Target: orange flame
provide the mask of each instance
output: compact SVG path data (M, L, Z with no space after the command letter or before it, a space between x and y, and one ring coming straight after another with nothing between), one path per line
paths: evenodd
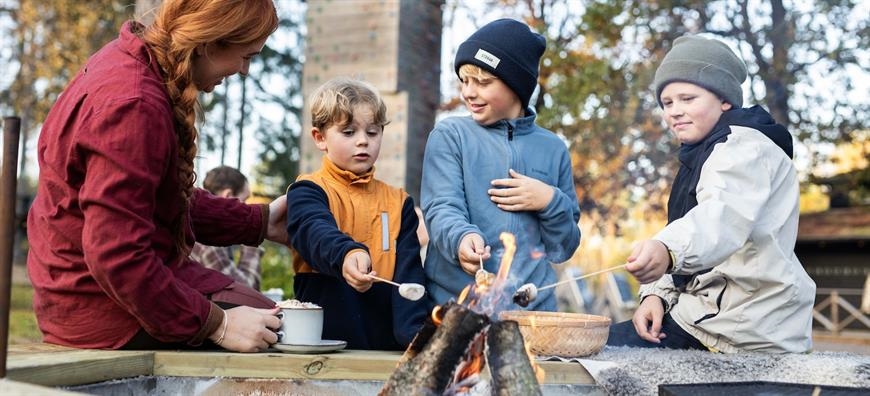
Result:
M464 362L462 366L459 370L456 376L459 380L454 382L461 382L461 380L469 377L473 375L481 372L483 368L485 363L484 356L482 353L478 353L469 357L469 360Z
M546 374L544 369L536 363L536 355L530 349L528 343L524 343L524 346L529 359L529 361L537 379L539 384L542 383L545 379ZM534 328L536 325L536 319L533 315L529 317L529 325Z
M532 353L528 345L529 344L524 344L525 348L529 361L529 362L539 384L541 384L545 381L546 374L544 369L536 363L536 354Z
M461 304L465 301L468 296L472 286L468 285L463 289L458 297L457 302L457 304Z
M440 326L440 325L442 321L442 317L441 312L442 308L440 305L436 305L433 309L431 313L431 318L433 322L436 326Z
M479 333L469 347L453 378L453 384L458 385L468 383L468 381L463 381L481 373L486 363L484 354L485 342L485 336ZM457 393L464 391L464 386L460 386L460 389L457 389Z
M504 251L496 278L496 283L500 285L507 279L512 263L516 249L516 241L514 235L506 232L502 232L499 237L503 244L505 251Z

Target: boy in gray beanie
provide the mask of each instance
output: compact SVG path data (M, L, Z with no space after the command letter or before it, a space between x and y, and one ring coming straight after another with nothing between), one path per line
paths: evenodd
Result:
M741 84L747 79L747 71L744 62L735 55L726 44L718 40L708 39L698 36L683 36L676 39L672 48L663 59L655 74L654 83L656 90L656 98L661 106L661 92L668 83L677 81L688 82L702 87L713 93L736 108L742 107L743 101L743 95Z
M686 36L677 39L660 64L654 79L656 98L663 110L663 117L681 143L679 155L680 165L668 202L668 225L651 239L637 242L625 268L641 282L641 303L632 319L612 326L607 344L684 349L706 349L723 352L756 351L778 353L811 351L811 330L815 285L793 252L797 234L799 185L792 157L791 134L760 106L743 109L741 84L746 78L746 69L742 61L722 42L697 36Z
M542 285L554 283L557 277L550 263L562 263L571 257L579 244L579 207L574 188L571 163L566 146L555 134L535 125L536 116L529 103L537 82L539 61L546 47L545 39L520 21L500 19L483 26L460 45L453 64L461 82L461 95L471 115L444 119L437 124L429 136L424 156L421 195L421 204L430 238L425 263L428 294L435 304L442 304L458 295L467 286L472 284L477 270L498 271L501 257L491 257L491 252L504 252L499 235L505 232L513 234L517 240L516 252L503 293L511 296L524 282ZM551 290L546 290L527 308L537 310L556 310L556 300ZM510 299L504 298L502 304L511 304Z

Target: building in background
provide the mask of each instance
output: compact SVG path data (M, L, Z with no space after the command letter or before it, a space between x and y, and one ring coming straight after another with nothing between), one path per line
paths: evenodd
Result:
M336 76L346 76L362 79L374 85L380 92L386 104L388 117L392 121L385 128L376 174L378 178L394 186L403 188L419 203L420 180L423 153L427 137L433 126L440 101L440 60L443 0L387 0L376 2L341 2L325 0L309 0L306 15L307 36L302 91L306 99L300 143L300 173L310 173L321 166L321 153L308 137L311 126L307 97L319 85Z

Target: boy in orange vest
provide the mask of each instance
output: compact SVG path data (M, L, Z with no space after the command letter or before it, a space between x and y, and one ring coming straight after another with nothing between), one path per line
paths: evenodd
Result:
M388 123L385 104L372 86L359 80L336 78L319 87L311 96L312 136L316 145L324 154L321 168L312 174L302 175L288 188L287 199L293 203L288 215L289 240L293 248L294 288L297 299L318 304L324 308L323 339L346 340L350 349L402 350L409 344L427 315L428 307L424 301L410 301L401 297L397 288L386 283L374 283L369 273L399 283L423 283L424 277L417 234L418 220L413 199L402 189L392 187L374 178L374 164L378 158L384 127Z

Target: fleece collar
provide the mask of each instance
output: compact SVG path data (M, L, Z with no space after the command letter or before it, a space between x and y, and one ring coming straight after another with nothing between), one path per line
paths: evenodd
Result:
M373 179L375 168L374 167L363 175L357 175L352 172L340 168L331 161L324 155L322 158L322 168L329 178L346 186L357 185L369 185Z

